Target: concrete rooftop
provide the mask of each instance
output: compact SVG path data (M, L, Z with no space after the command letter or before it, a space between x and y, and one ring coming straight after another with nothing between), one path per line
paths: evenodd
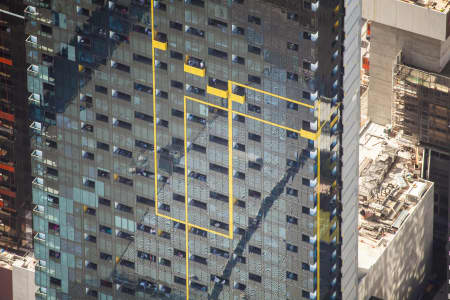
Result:
M23 256L17 254L6 250L2 248L0 248L0 268L7 269L12 269L12 266L27 269L34 272L36 263L37 263L36 259L34 258L32 254Z
M450 9L450 1L448 0L401 0L401 1L413 4L431 9L439 11L445 13Z
M385 132L385 127L374 123L370 123L362 130L360 136L359 157L360 175L359 184L358 257L358 269L363 270L369 270L382 254L401 227L404 222L414 210L416 206L422 199L422 195L431 187L431 183L418 178L422 167L422 150L418 149L407 141L397 137L389 137Z

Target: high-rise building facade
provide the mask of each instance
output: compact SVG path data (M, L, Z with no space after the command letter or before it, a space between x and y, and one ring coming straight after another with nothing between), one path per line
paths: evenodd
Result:
M27 103L25 46L22 40L25 34L24 4L19 1L7 0L0 0L0 7L0 247L11 248L26 251L32 247L31 228L31 184L29 150L28 108Z
M258 299L357 299L357 197L358 175L360 2L356 1L201 0L169 1L128 0L120 1L27 0L27 58L33 73L28 76L28 91L33 99L32 148L35 254L39 262L36 271L37 296L42 299Z

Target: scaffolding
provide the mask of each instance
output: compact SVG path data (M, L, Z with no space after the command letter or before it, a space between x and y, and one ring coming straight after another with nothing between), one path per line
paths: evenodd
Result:
M450 77L426 72L403 64L400 53L393 68L393 89L392 114L392 130L397 133L402 133L403 137L415 144L421 144L430 145L440 148L450 144L450 92Z

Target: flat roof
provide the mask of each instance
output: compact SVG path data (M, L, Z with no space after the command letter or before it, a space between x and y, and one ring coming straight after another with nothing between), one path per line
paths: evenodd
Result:
M358 266L361 278L379 258L405 222L431 186L431 182L419 178L422 166L422 150L413 145L408 141L397 136L393 136L389 129L383 126L371 122L361 130L359 149L359 169L358 242Z
M450 1L448 0L401 0L401 1L413 4L431 9L445 13L449 11L450 5Z
M16 267L27 269L34 272L37 261L34 257L32 253L24 254L26 255L21 255L18 253L1 248L0 249L0 268L7 269L11 270L13 266Z

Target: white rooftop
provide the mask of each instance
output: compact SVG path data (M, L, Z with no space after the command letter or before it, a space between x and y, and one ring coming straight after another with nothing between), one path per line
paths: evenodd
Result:
M12 269L13 266L16 267L27 269L31 271L34 271L37 262L32 254L33 253L22 256L12 252L10 252L2 248L0 248L0 268L7 269Z
M360 176L359 180L358 249L358 269L367 271L378 260L401 227L403 223L415 209L417 203L421 201L424 193L431 187L431 183L418 178L422 165L421 150L412 145L407 141L397 137L388 136L387 129L383 126L373 123L369 123L361 132L360 137L359 156Z

